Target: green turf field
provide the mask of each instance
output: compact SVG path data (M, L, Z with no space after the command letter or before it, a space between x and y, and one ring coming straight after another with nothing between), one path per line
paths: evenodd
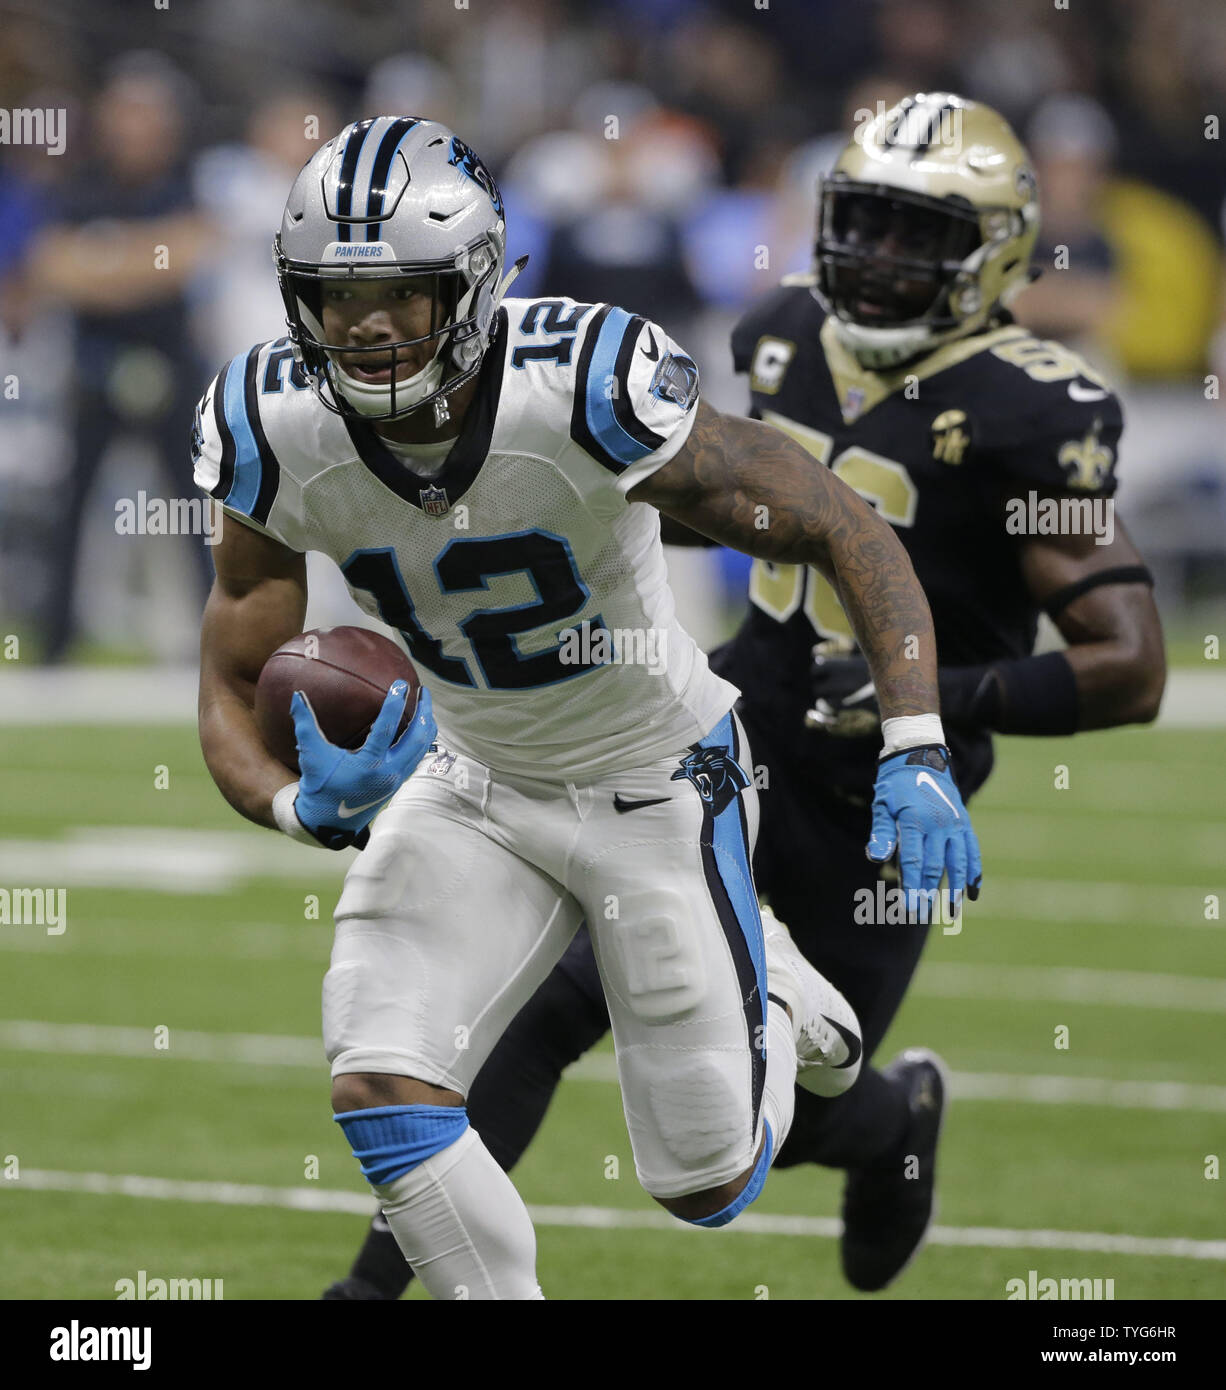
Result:
M66 930L0 923L0 1297L113 1299L117 1279L147 1277L223 1279L225 1298L315 1298L346 1266L365 1228L366 1188L330 1114L318 1000L341 861L245 825L223 803L206 775L189 727L0 729L0 886L66 888ZM1221 1297L1226 1291L1226 1181L1206 1177L1208 1157L1226 1151L1224 926L1206 918L1205 895L1222 892L1226 829L1220 790L1226 731L1145 730L1001 743L999 770L975 808L986 868L985 892L957 935L933 934L922 971L881 1056L918 1042L940 1050L956 1076L942 1153L938 1242L930 1245L887 1297L1002 1299L1010 1277L1114 1278L1116 1298ZM847 1298L828 1219L837 1215L840 1176L814 1168L775 1173L746 1219L719 1233L673 1224L637 1187L608 1056L593 1056L567 1081L516 1180L538 1217L540 1282L552 1298Z

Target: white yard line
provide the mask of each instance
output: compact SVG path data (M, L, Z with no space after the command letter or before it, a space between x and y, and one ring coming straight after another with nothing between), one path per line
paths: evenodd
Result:
M965 928L973 929L976 918L1007 919L1019 921L1074 923L1081 926L1128 923L1164 931L1181 927L1223 929L1222 919L1205 919L1205 898L1211 894L1221 895L1221 885L1196 887L1189 884L1134 883L1115 880L1099 881L999 876L993 872L979 902L966 906Z
M68 667L48 669L8 666L0 680L0 725L137 725L149 723L192 723L196 715L197 673L194 667ZM1226 725L1226 671L1179 668L1170 672L1157 728L1212 728Z
M292 1210L369 1216L373 1210L372 1197L342 1190L217 1182L172 1180L142 1176L26 1169L16 1181L0 1185L7 1195L23 1189L223 1205L279 1207ZM1217 1261L1226 1261L1226 1240L1148 1237L1092 1232L937 1226L928 1233L928 1245L1006 1249L1042 1249ZM534 1206L528 1207L533 1220L539 1226L627 1230L662 1230L683 1234L697 1230L664 1213L589 1206ZM842 1224L833 1218L746 1213L725 1229L734 1234L838 1238Z
M1076 848L1084 848L1090 827L1098 838L1093 842L1093 861L1099 872L1134 871L1140 866L1169 877L1203 881L1218 872L1226 855L1226 821L1201 815L1176 822L1146 808L1140 794L1130 802L1120 801L1110 819L1095 819L1095 813L1054 795L1049 809L1041 813L1031 810L993 809L988 792L983 803L973 805L980 837L996 850L988 855L984 892L994 891L993 863L1016 872L1033 863L1039 874L1053 863L1065 863ZM1158 828L1172 832L1164 842L1158 838Z
M1160 714L1155 727L1162 728L1201 728L1220 727L1226 723L1226 673L1210 670L1176 669L1169 672Z
M0 839L0 883L14 886L103 887L195 895L226 893L254 879L284 880L312 886L334 881L338 892L345 871L357 851L342 851L324 860L317 849L274 833L243 830L192 830L153 826L73 826L60 838Z
M298 959L327 961L332 939L331 906L340 889L329 896L326 884L303 885L320 888L317 917L299 922L216 920L184 930L118 916L75 912L73 896L66 898L66 932L51 935L37 925L0 927L0 952L45 954L52 951L76 958L219 959ZM972 942L980 929L1000 930L1000 924L1075 924L1079 927L1151 930L1159 919L1165 934L1180 928L1224 931L1226 922L1204 919L1202 894L1196 889L1152 888L1121 883L995 880L996 898L969 906L962 925L965 939ZM1164 902L1171 916L1149 915L1144 910L1147 897ZM928 956L935 966L944 938L934 932ZM57 883L55 879L26 878L27 885ZM226 869L220 878L232 883L239 877ZM966 968L1013 970L1010 966ZM0 840L0 865L5 860Z
M138 1058L162 1061L210 1062L328 1068L321 1039L302 1036L235 1033L220 1033L171 1029L167 1038L169 1046L157 1050L153 1028L87 1024L58 1024L35 1021L0 1020L0 1047L18 1051Z
M84 926L73 917L69 911L71 931L62 936L49 936L43 928L0 930L0 952L43 954L58 951L73 959L114 958L157 960L190 959L201 961L234 960L311 961L326 966L333 938L331 915L325 910L326 924L310 921L297 926L278 923L210 923L206 930L190 931L143 922L136 937L130 934L133 923L126 919L89 917Z
M911 991L925 997L987 999L1013 1001L1049 1001L1215 1013L1226 1012L1226 981L1204 977L1067 967L961 964L933 962L922 966Z
M999 1073L954 1073L951 1079L953 1096L957 1100L1032 1102L1043 1104L1074 1104L1129 1109L1226 1112L1226 1087L1171 1081L1132 1081L1101 1078Z
M279 880L311 887L335 881L337 895L344 872L357 852L347 851L325 858L315 850L280 836L248 829L203 830L133 825L125 826L72 826L56 837L0 838L0 885L117 888L200 895L227 892L253 880ZM1180 927L1221 929L1222 921L1205 919L1205 896L1222 890L1210 882L1136 883L1114 880L1070 880L991 873L980 903L967 905L966 928L973 929L977 918L1104 924L1160 925L1163 931ZM1201 830L1216 837L1212 864L1219 864L1226 841L1226 825L1219 831ZM1047 835L1046 823L1029 816L1026 821ZM322 914L329 917L333 903L331 898L320 903Z
M1203 1111L1220 1114L1226 1110L1226 1086L1172 1081L1148 1081L1093 1077L1032 1074L959 1072L950 1073L952 1098L957 1101L972 1101L1078 1105L1128 1109ZM565 1074L568 1080L617 1082L616 1060L610 1053L590 1053L572 1065Z
M0 681L0 725L140 725L148 723L194 723L199 680L195 668L147 667L100 668L92 667L65 667L45 669L34 667L27 669L6 669Z
M54 836L0 838L0 883L145 889L193 894L227 891L237 883L255 879L340 880L357 851L343 851L324 860L314 848L256 828L208 829L131 825L70 825ZM1032 812L985 809L982 818L1001 845L995 861L1003 868L1023 868L1021 873L988 869L982 909L995 915L1050 916L1055 920L1104 920L1141 915L1179 926L1194 917L1203 926L1205 894L1221 891L1211 880L1226 855L1226 820L1199 819L1180 834L1178 864L1152 862L1153 818L1139 811L1113 829L1113 844L1104 848L1099 867L1110 872L1118 855L1121 868L1150 863L1155 871L1180 876L1178 883L1051 879L1025 872L1024 865L1067 854L1069 839L1089 813L1046 819Z
M320 1040L298 1036L170 1030L168 1049L155 1050L153 1029L91 1024L58 1024L35 1021L0 1020L0 1048L18 1052L148 1059L162 1064L175 1061L327 1069ZM953 1073L951 1081L955 1100L1087 1105L1110 1108L1226 1112L1226 1086L1167 1081L1140 1081L1105 1078L999 1073ZM613 1083L617 1080L615 1059L608 1053L591 1053L566 1070L567 1080Z

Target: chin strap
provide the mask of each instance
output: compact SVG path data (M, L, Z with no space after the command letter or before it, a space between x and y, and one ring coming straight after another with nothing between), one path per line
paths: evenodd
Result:
M898 335L893 341L867 341L856 332L857 325L847 325L841 320L836 320L836 332L840 341L863 369L874 372L889 373L935 349L938 344L925 335L916 334L913 330L870 330L880 334L891 333Z
M909 340L901 336L910 330L871 330L882 334L892 332L900 335L899 341L868 343L853 333L838 332L839 340L865 370L879 373L890 374L927 356L946 344L968 337L982 330L982 326L974 329L956 328L935 336ZM840 320L835 320L838 327L855 329L857 325L846 325Z
M529 256L526 252L516 260L511 268L504 276L493 297L493 306L496 311L510 286L523 270L529 262Z
M526 253L519 257L503 278L492 297L491 323L509 287L528 264L529 257ZM451 413L447 402L450 390L433 401L434 422L436 428L440 428L450 421ZM458 382L455 389L463 383ZM471 372L465 377L466 381Z
M519 257L503 278L492 297L491 322L510 286L526 266L530 258L526 253ZM450 390L433 401L434 425L439 428L448 423L451 417L447 401ZM455 389L463 383L458 382Z
M440 428L450 420L451 414L447 401L449 396L473 375L475 368L471 368L449 385L447 390L433 401L432 406L436 428ZM511 284L528 264L529 257L526 253L519 257L503 278L493 296L491 322ZM402 389L417 384L436 366L441 371L441 354L436 352L435 357L413 377L396 384ZM337 383L329 381L333 389L343 395L359 414L365 414L360 403L362 398L361 383L356 383L357 391L352 395ZM322 402L323 398L320 382L314 377L316 391ZM343 376L343 369L333 362L333 369Z

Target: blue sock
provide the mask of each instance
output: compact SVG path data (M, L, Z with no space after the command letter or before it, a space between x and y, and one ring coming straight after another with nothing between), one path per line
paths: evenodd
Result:
M364 1175L373 1186L385 1184L410 1171L458 1140L469 1125L466 1107L408 1105L379 1107L335 1114L334 1118L344 1131Z
M765 1141L762 1151L749 1180L735 1199L720 1211L708 1217L693 1219L690 1224L711 1228L717 1228L728 1224L753 1202L763 1189L772 1158L773 1137L769 1122L764 1121Z

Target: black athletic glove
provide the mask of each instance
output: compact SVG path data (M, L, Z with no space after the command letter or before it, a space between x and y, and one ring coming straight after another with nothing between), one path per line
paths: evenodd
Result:
M836 640L821 642L814 647L810 674L813 706L806 714L806 728L838 737L863 737L879 733L880 716L868 662L859 652Z

